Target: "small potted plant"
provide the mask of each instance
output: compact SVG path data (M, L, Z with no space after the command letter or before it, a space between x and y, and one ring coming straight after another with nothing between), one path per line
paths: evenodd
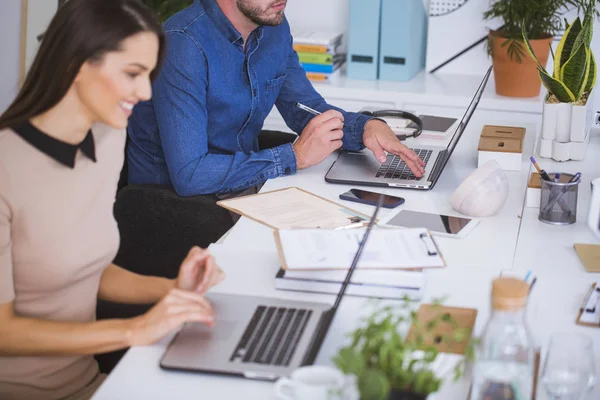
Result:
M566 30L553 56L554 60L554 71L548 72L540 62L535 51L530 44L529 38L525 29L522 30L522 35L531 58L536 64L539 77L548 91L543 108L542 141L540 151L541 157L552 157L559 161L583 158L591 124L593 111L591 106L590 95L595 85L597 68L595 59L590 46L593 34L593 27L594 17L598 12L595 8L596 0L588 0L583 21L578 16L572 24L567 23Z
M493 61L496 92L500 95L514 97L533 97L539 95L541 88L541 82L536 70L537 64L527 56L521 32L524 29L537 56L540 64L545 66L549 56L552 41L554 36L562 31L562 15L567 8L574 7L580 10L584 9L589 0L492 0L489 8L484 14L484 20L499 20L502 25L498 30L490 30L488 37L488 49Z
M434 340L449 349L455 346L466 346L466 358L454 368L454 376L457 380L463 373L464 361L472 359L474 354L470 331L457 327L456 321L447 313L443 312L438 301L432 306L435 311L433 316L425 321L420 321L417 312L413 310L413 303L407 299L395 306L384 306L376 305L375 310L371 315L363 319L362 325L349 334L351 343L340 349L333 360L337 367L346 374L354 374L357 379L357 384L362 400L425 400L429 394L437 392L441 386L444 377L437 376L433 370L433 365L439 352L438 345L431 344ZM410 331L404 338L401 332L409 327Z

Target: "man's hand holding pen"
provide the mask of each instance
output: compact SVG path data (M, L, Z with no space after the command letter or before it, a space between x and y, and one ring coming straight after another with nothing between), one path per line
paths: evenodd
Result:
M340 111L330 110L322 113L300 103L296 103L297 107L316 116L314 117L305 128L298 140L294 145L298 170L318 164L333 152L342 146L344 118ZM401 143L386 123L376 119L366 122L363 134L363 143L381 163L385 163L387 159L386 152L399 156L407 165L413 174L418 177L423 176L425 163L410 149Z
M318 164L326 158L333 152L342 146L343 130L342 132L344 118L342 114L335 110L329 110L314 117L306 126L298 139L293 145L297 163L297 169L300 170Z

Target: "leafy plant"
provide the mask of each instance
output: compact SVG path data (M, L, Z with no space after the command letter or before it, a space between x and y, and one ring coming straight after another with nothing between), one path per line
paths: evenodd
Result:
M185 8L191 4L194 0L143 0L143 3L156 12L161 22L164 22L175 13Z
M361 326L349 334L352 342L340 350L333 360L337 367L346 374L355 374L362 400L386 400L391 390L405 391L425 396L438 391L443 379L435 375L431 367L438 354L438 350L430 341L433 331L442 325L447 325L442 331L450 331L436 338L450 348L454 345L463 344L470 341L470 332L457 327L457 322L448 314L443 312L440 306L441 301L433 302L437 315L427 321L420 321L409 300L405 298L398 306L381 306L377 304L373 313L364 319ZM467 359L474 359L474 347L470 342L467 348ZM455 379L459 378L463 371L464 361L455 368ZM411 335L405 338L399 333L412 325Z
M554 98L553 100L558 102L584 104L595 84L596 78L596 62L590 46L593 34L594 0L591 0L586 10L583 24L579 17L570 25L565 21L567 28L557 48L556 54L553 54L554 60L554 68L551 76L539 62L530 44L525 28L522 29L522 36L529 54L537 64L537 68L542 82Z
M563 28L562 14L569 8L576 8L579 13L591 6L595 17L600 16L600 11L596 7L596 3L600 4L600 0L493 0L491 7L483 14L485 21L497 18L503 21L503 26L491 35L490 40L503 40L502 47L508 46L507 51L511 59L521 63L526 54L521 32L523 28L530 39L542 39L559 34ZM491 44L488 40L487 48L489 54L491 51Z

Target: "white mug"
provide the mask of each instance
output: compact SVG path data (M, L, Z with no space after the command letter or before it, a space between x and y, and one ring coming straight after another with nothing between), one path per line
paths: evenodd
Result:
M358 399L358 394L354 377L345 375L340 371L331 367L314 365L301 367L294 371L289 378L280 378L275 384L274 389L278 399L291 400L351 400Z

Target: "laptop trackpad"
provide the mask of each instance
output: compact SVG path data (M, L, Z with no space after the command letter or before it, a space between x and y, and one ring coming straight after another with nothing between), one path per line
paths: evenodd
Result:
M216 320L214 327L209 327L202 323L198 322L186 324L185 328L180 334L178 340L184 339L199 340L228 340L231 338L231 334L235 331L235 327L238 323L234 321L222 320Z
M371 168L379 168L381 164L372 154L368 153L352 153L351 152L344 154L342 161L342 165L349 167L349 166L362 168L363 169L367 166ZM393 156L388 156L388 159L392 157Z

